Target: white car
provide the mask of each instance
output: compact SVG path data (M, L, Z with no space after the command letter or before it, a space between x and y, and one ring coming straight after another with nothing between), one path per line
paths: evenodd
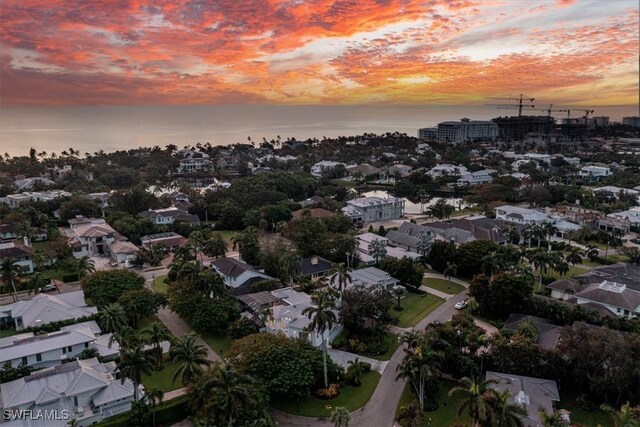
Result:
M461 310L467 307L468 303L468 300L466 299L461 301L460 301L455 304L454 308L460 310Z
M47 292L52 291L57 289L55 285L50 283L44 286L39 290L42 292Z

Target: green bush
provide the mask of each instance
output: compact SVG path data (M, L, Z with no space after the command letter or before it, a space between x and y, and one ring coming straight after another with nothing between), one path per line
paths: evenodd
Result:
M62 281L65 283L75 282L79 280L79 276L78 273L70 273L68 274L64 274L62 277Z
M190 414L187 405L188 401L186 396L182 396L165 402L157 406L150 412L155 415L156 425L170 425L187 418ZM129 417L129 412L125 412L111 417L96 425L98 427L126 427L130 426Z

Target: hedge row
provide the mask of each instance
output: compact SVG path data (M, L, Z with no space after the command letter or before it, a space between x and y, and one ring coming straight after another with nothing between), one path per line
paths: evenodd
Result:
M151 412L155 414L155 421L156 425L170 425L187 418L190 414L187 407L188 401L187 396L181 396L165 402L153 409ZM128 412L113 416L97 424L96 427L129 427L130 425Z

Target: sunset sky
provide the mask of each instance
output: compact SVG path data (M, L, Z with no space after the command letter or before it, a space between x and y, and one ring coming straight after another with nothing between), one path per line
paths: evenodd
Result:
M638 105L639 11L638 0L545 0L461 1L363 0L159 0L2 0L0 7L0 105L102 105L266 103L289 104L483 104L487 96L506 96L522 93L564 105Z

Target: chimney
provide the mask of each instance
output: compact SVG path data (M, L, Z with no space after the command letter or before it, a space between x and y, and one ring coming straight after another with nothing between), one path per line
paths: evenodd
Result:
M311 265L317 265L318 263L318 257L316 256L312 256L310 260Z

